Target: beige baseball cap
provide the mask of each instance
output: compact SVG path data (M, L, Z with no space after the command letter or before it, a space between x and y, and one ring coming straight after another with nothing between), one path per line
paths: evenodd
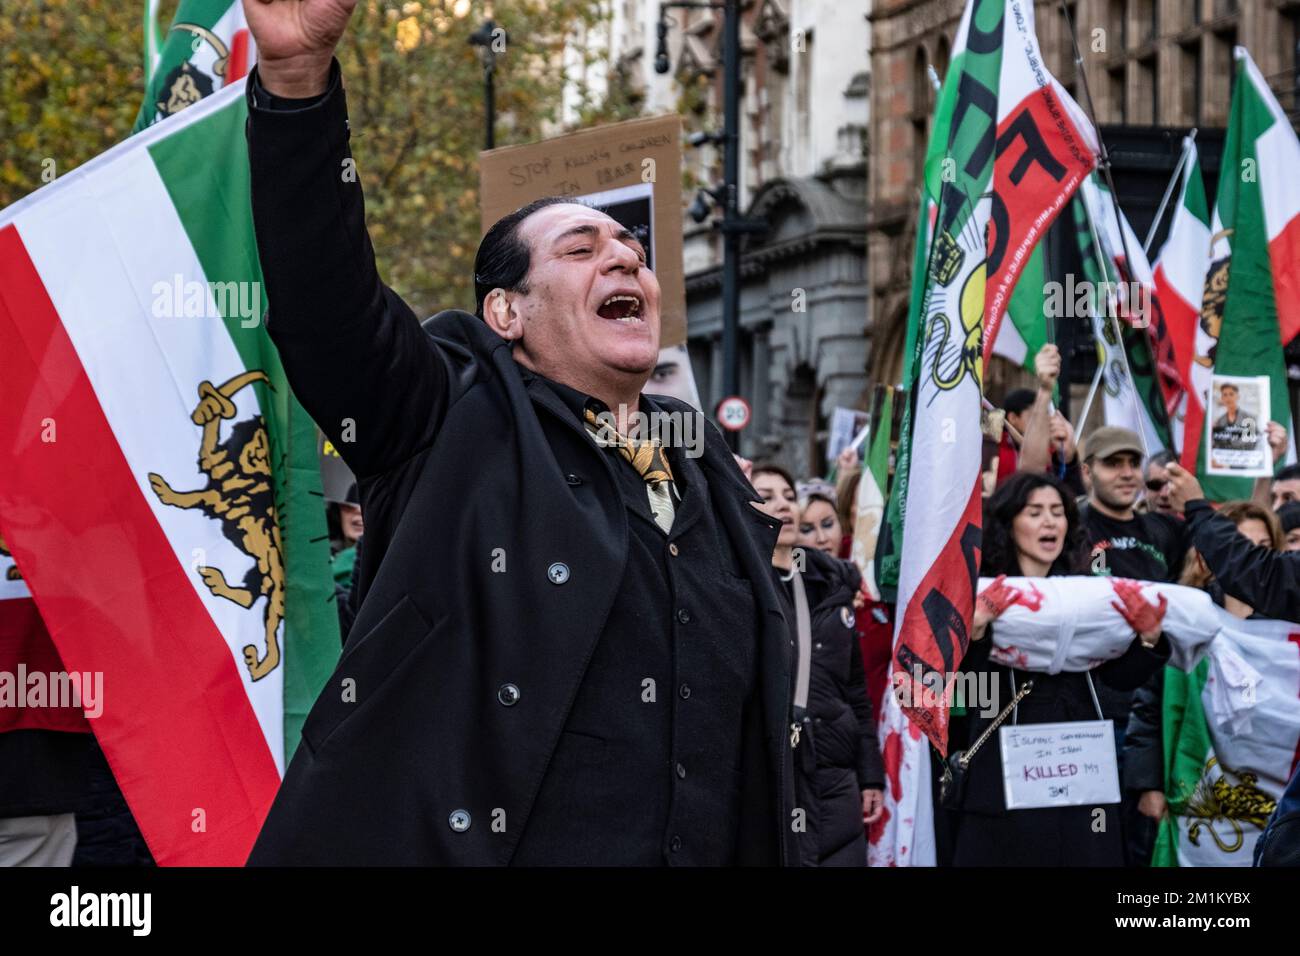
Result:
M1145 451L1139 436L1131 430L1115 426L1105 426L1095 430L1084 440L1084 461L1095 458L1104 458L1125 451L1135 453L1141 462L1145 457Z

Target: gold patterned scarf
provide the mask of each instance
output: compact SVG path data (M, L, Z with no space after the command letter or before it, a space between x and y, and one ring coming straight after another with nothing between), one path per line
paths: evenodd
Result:
M585 420L588 431L601 447L614 447L630 463L646 482L653 486L665 481L675 481L661 442L657 438L635 439L618 432L608 421L602 421L589 406L585 411Z

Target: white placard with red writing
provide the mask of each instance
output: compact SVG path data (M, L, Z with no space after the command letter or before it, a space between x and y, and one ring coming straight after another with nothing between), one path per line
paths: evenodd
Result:
M1009 810L1070 806L1087 804L1095 806L1120 803L1119 781L1112 720L1002 726L999 731L1002 756L1006 805Z

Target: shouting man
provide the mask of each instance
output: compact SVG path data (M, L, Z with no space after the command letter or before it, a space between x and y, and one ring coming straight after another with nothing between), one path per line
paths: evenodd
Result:
M681 401L639 395L659 356L659 285L636 238L600 211L558 199L537 201L499 220L482 239L475 265L476 314L447 310L421 324L400 298L380 281L366 228L361 187L350 174L348 110L335 51L357 0L245 0L260 60L248 83L251 190L258 249L269 299L268 328L296 394L357 476L367 525L357 580L362 602L339 665L305 722L302 740L249 861L256 864L777 864L796 859L788 725L789 638L768 569L779 526L749 504L757 499L716 430L692 453L646 434L644 422L694 413Z

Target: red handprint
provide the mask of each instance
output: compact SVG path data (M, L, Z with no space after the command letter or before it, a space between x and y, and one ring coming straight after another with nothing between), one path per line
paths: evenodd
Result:
M1111 602L1112 606L1125 620L1144 643L1152 643L1162 631L1162 622L1168 606L1167 598L1160 593L1158 605L1153 605L1142 595L1140 583L1131 579L1112 579L1112 587L1122 603Z
M974 613L974 632L980 636L989 623L998 617L1021 597L1020 589L1005 583L1006 575L999 575L976 597Z

